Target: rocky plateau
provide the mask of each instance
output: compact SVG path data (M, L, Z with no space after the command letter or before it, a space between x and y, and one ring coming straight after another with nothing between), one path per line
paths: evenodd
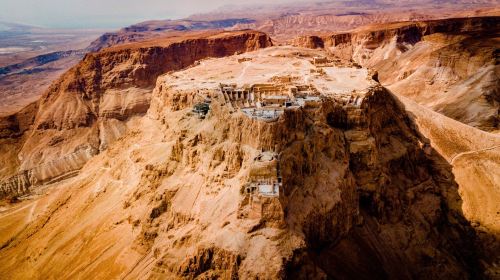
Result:
M0 279L433 279L498 279L500 275L500 163L498 49L498 16L372 24L347 32L300 36L285 44L283 38L273 39L262 31L244 30L233 31L203 30L207 24L193 19L182 24L190 29L182 31L178 22L148 22L148 28L167 30L171 33L129 40L124 34L141 34L141 25L100 38L93 51L53 82L41 98L16 113L0 117L0 274ZM250 27L261 19L211 22L216 26ZM296 15L288 15L285 25L274 24L273 30L298 26ZM317 25L330 25L330 21L316 16ZM309 34L309 29L303 29L298 34Z

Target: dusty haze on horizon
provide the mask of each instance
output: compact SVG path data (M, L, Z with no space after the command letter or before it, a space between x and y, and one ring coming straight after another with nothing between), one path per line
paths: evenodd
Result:
M146 20L161 19L175 19L185 17L194 13L208 12L226 5L234 6L238 5L259 4L269 3L269 1L259 0L188 0L144 0L140 1L134 0L48 0L41 1L36 0L0 0L0 21L19 23L52 28L116 28ZM271 3L289 3L300 2L305 0L278 0Z

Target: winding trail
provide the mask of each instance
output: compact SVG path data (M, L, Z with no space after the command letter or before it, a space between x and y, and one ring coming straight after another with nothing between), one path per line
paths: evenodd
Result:
M450 161L450 164L453 165L455 160L460 157L466 155L472 154L485 151L492 150L498 148L500 148L500 145L497 145L492 147L486 148L485 148L477 150L470 151L459 153L453 156Z
M245 65L241 71L240 75L235 79L239 81L240 81L240 83L246 73L247 69L251 66L252 63L243 62L245 63Z
M4 218L19 212L31 206L34 207L30 210L33 211L33 208L36 207L37 201L35 201L33 202L23 206L16 209L11 212L4 214L6 215L1 215L4 213L10 211L8 210L2 213L0 213L0 217L3 218Z
M31 223L29 222L33 221L34 216L34 212L38 204L38 200L36 200L33 204L27 217L26 222L27 223Z

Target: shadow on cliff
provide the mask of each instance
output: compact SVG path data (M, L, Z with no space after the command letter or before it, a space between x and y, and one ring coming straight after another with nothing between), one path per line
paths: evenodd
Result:
M324 243L306 235L307 249L296 251L293 260L288 263L286 273L288 279L434 279L438 278L451 279L485 279L485 268L481 262L488 259L488 254L472 227L462 213L462 200L458 192L458 185L452 172L452 167L445 158L430 146L430 140L420 133L414 121L414 116L405 113L404 105L387 90L372 100L371 104L366 108L370 119L368 126L377 144L378 167L361 164L352 156L349 162L349 168L355 177L359 206L359 212L356 223L345 237L338 242ZM366 184L366 180L377 184Z

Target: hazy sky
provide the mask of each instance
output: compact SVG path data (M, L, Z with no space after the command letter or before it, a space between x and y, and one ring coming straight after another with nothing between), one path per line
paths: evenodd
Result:
M224 5L233 4L266 3L276 3L297 2L297 0L275 0L271 1L259 0L0 0L0 20L4 21L22 23L47 27L62 28L115 28L146 20L153 19L182 18L193 13L210 11Z

